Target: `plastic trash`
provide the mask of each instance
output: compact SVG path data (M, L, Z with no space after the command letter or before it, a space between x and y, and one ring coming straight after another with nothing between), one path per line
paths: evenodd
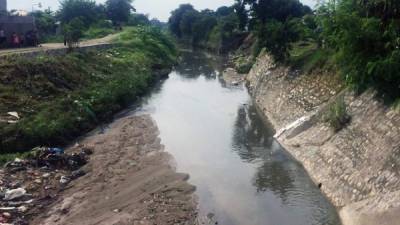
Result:
M49 148L49 153L52 154L60 155L64 154L64 150L59 148Z
M62 176L60 179L60 183L63 184L68 184L70 182L70 178L66 176Z
M14 117L18 119L20 119L20 117L18 113L19 112L8 112L7 114Z
M82 170L76 170L78 171L74 171L70 174L72 175L70 176L72 180L76 179L85 175L86 175L86 172Z
M26 194L26 190L22 188L16 188L18 189L8 190L6 191L5 194L4 200L8 201L17 199L22 197Z

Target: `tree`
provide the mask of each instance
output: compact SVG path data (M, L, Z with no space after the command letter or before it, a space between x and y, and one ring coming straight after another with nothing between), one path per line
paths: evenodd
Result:
M213 13L214 12L210 13L209 11L201 11L200 15L198 20L194 22L193 27L193 35L192 42L194 45L198 45L202 42L207 42L208 38L209 35L212 30L218 23L217 19L216 18Z
M248 13L246 9L246 4L244 0L235 0L235 4L233 6L234 9L239 21L239 29L241 30L245 30L248 23Z
M35 18L36 29L37 28L40 35L43 36L48 35L52 35L56 33L57 26L56 23L55 13L49 9L44 10L46 11L35 11L30 14Z
M194 11L194 7L190 4L183 4L179 6L179 8L171 12L171 16L169 19L169 28L171 32L179 38L183 37L182 36L181 27L181 22L184 14L189 11Z
M69 23L76 18L79 18L85 27L88 27L102 18L105 18L105 13L101 5L96 5L96 2L92 0L62 0L60 8L57 14L58 19L60 20L63 25Z
M232 7L222 6L223 7L219 7L216 11L216 13L215 11L216 16L221 17L227 16L234 12L233 8Z
M79 41L83 36L83 31L85 28L84 24L81 18L77 17L73 19L70 22L63 24L62 28L63 34L65 38L69 48L71 50L79 45Z
M199 12L195 10L188 10L190 11L186 11L182 16L182 18L179 26L182 37L191 37L193 33L193 27L196 22L200 17Z
M148 15L143 14L139 13L132 13L129 18L128 25L134 26L143 25L149 25L150 23L150 19L149 21Z
M246 4L250 5L250 11L253 19L257 20L263 24L265 24L268 19L274 19L281 22L285 22L289 17L301 17L313 11L309 7L304 5L297 0L245 0Z
M245 0L245 3L250 6L252 29L254 29L257 36L257 45L254 54L258 54L264 46L267 51L273 55L276 60L281 61L285 60L288 55L288 51L290 47L290 43L298 40L299 36L299 31L296 23L300 23L297 19L302 17L308 13L312 12L308 6L305 6L297 0Z
M128 22L129 19L132 11L136 11L134 7L132 5L133 0L107 0L106 3L106 8L107 14L109 19L112 20L114 25L120 24L120 23L124 22Z

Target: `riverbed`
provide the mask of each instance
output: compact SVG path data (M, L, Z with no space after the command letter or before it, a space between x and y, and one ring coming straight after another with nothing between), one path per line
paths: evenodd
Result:
M273 137L274 131L257 112L245 87L228 85L220 78L223 61L213 56L197 52L183 51L181 63L171 72L168 79L161 83L157 89L144 100L140 107L132 110L129 114L150 114L159 127L161 141L167 151L175 157L174 164L177 170L190 175L189 182L196 186L196 194L199 205L199 223L231 225L339 225L340 221L335 208L326 198L308 176L303 167L286 152Z

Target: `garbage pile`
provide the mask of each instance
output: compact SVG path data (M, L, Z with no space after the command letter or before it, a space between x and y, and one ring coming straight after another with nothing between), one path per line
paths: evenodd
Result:
M31 154L25 159L16 158L14 161L6 163L0 173L0 225L27 225L30 218L40 213L44 207L55 201L60 192L73 180L85 175L87 173L81 168L88 162L89 156L94 153L90 148L82 147L79 153L66 154L61 148L50 148L42 147L33 149Z

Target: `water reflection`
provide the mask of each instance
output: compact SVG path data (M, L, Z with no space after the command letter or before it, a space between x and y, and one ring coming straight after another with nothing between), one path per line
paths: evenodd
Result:
M269 126L264 125L263 121L260 121L254 106L245 104L239 107L235 124L233 139L233 148L240 156L244 161L248 162L252 162L259 159L264 159L266 153L264 147L271 147L273 139L272 137L274 132Z
M207 79L213 79L221 72L222 68L221 66L222 58L215 56L199 52L193 52L188 50L181 52L181 57L183 60L175 67L175 72L181 74L179 75L185 78L198 78L199 76L203 76Z
M273 138L273 130L262 121L251 101L249 96L244 87L224 88L219 81L217 74L221 71L215 64L217 60L204 54L184 52L182 62L164 83L160 89L151 95L143 105L142 111L151 114L159 126L161 138L166 150L175 157L179 171L191 174L189 182L196 186L199 199L200 216L205 216L210 213L214 213L219 225L335 225L339 224L336 211L313 184L301 166L289 156Z

